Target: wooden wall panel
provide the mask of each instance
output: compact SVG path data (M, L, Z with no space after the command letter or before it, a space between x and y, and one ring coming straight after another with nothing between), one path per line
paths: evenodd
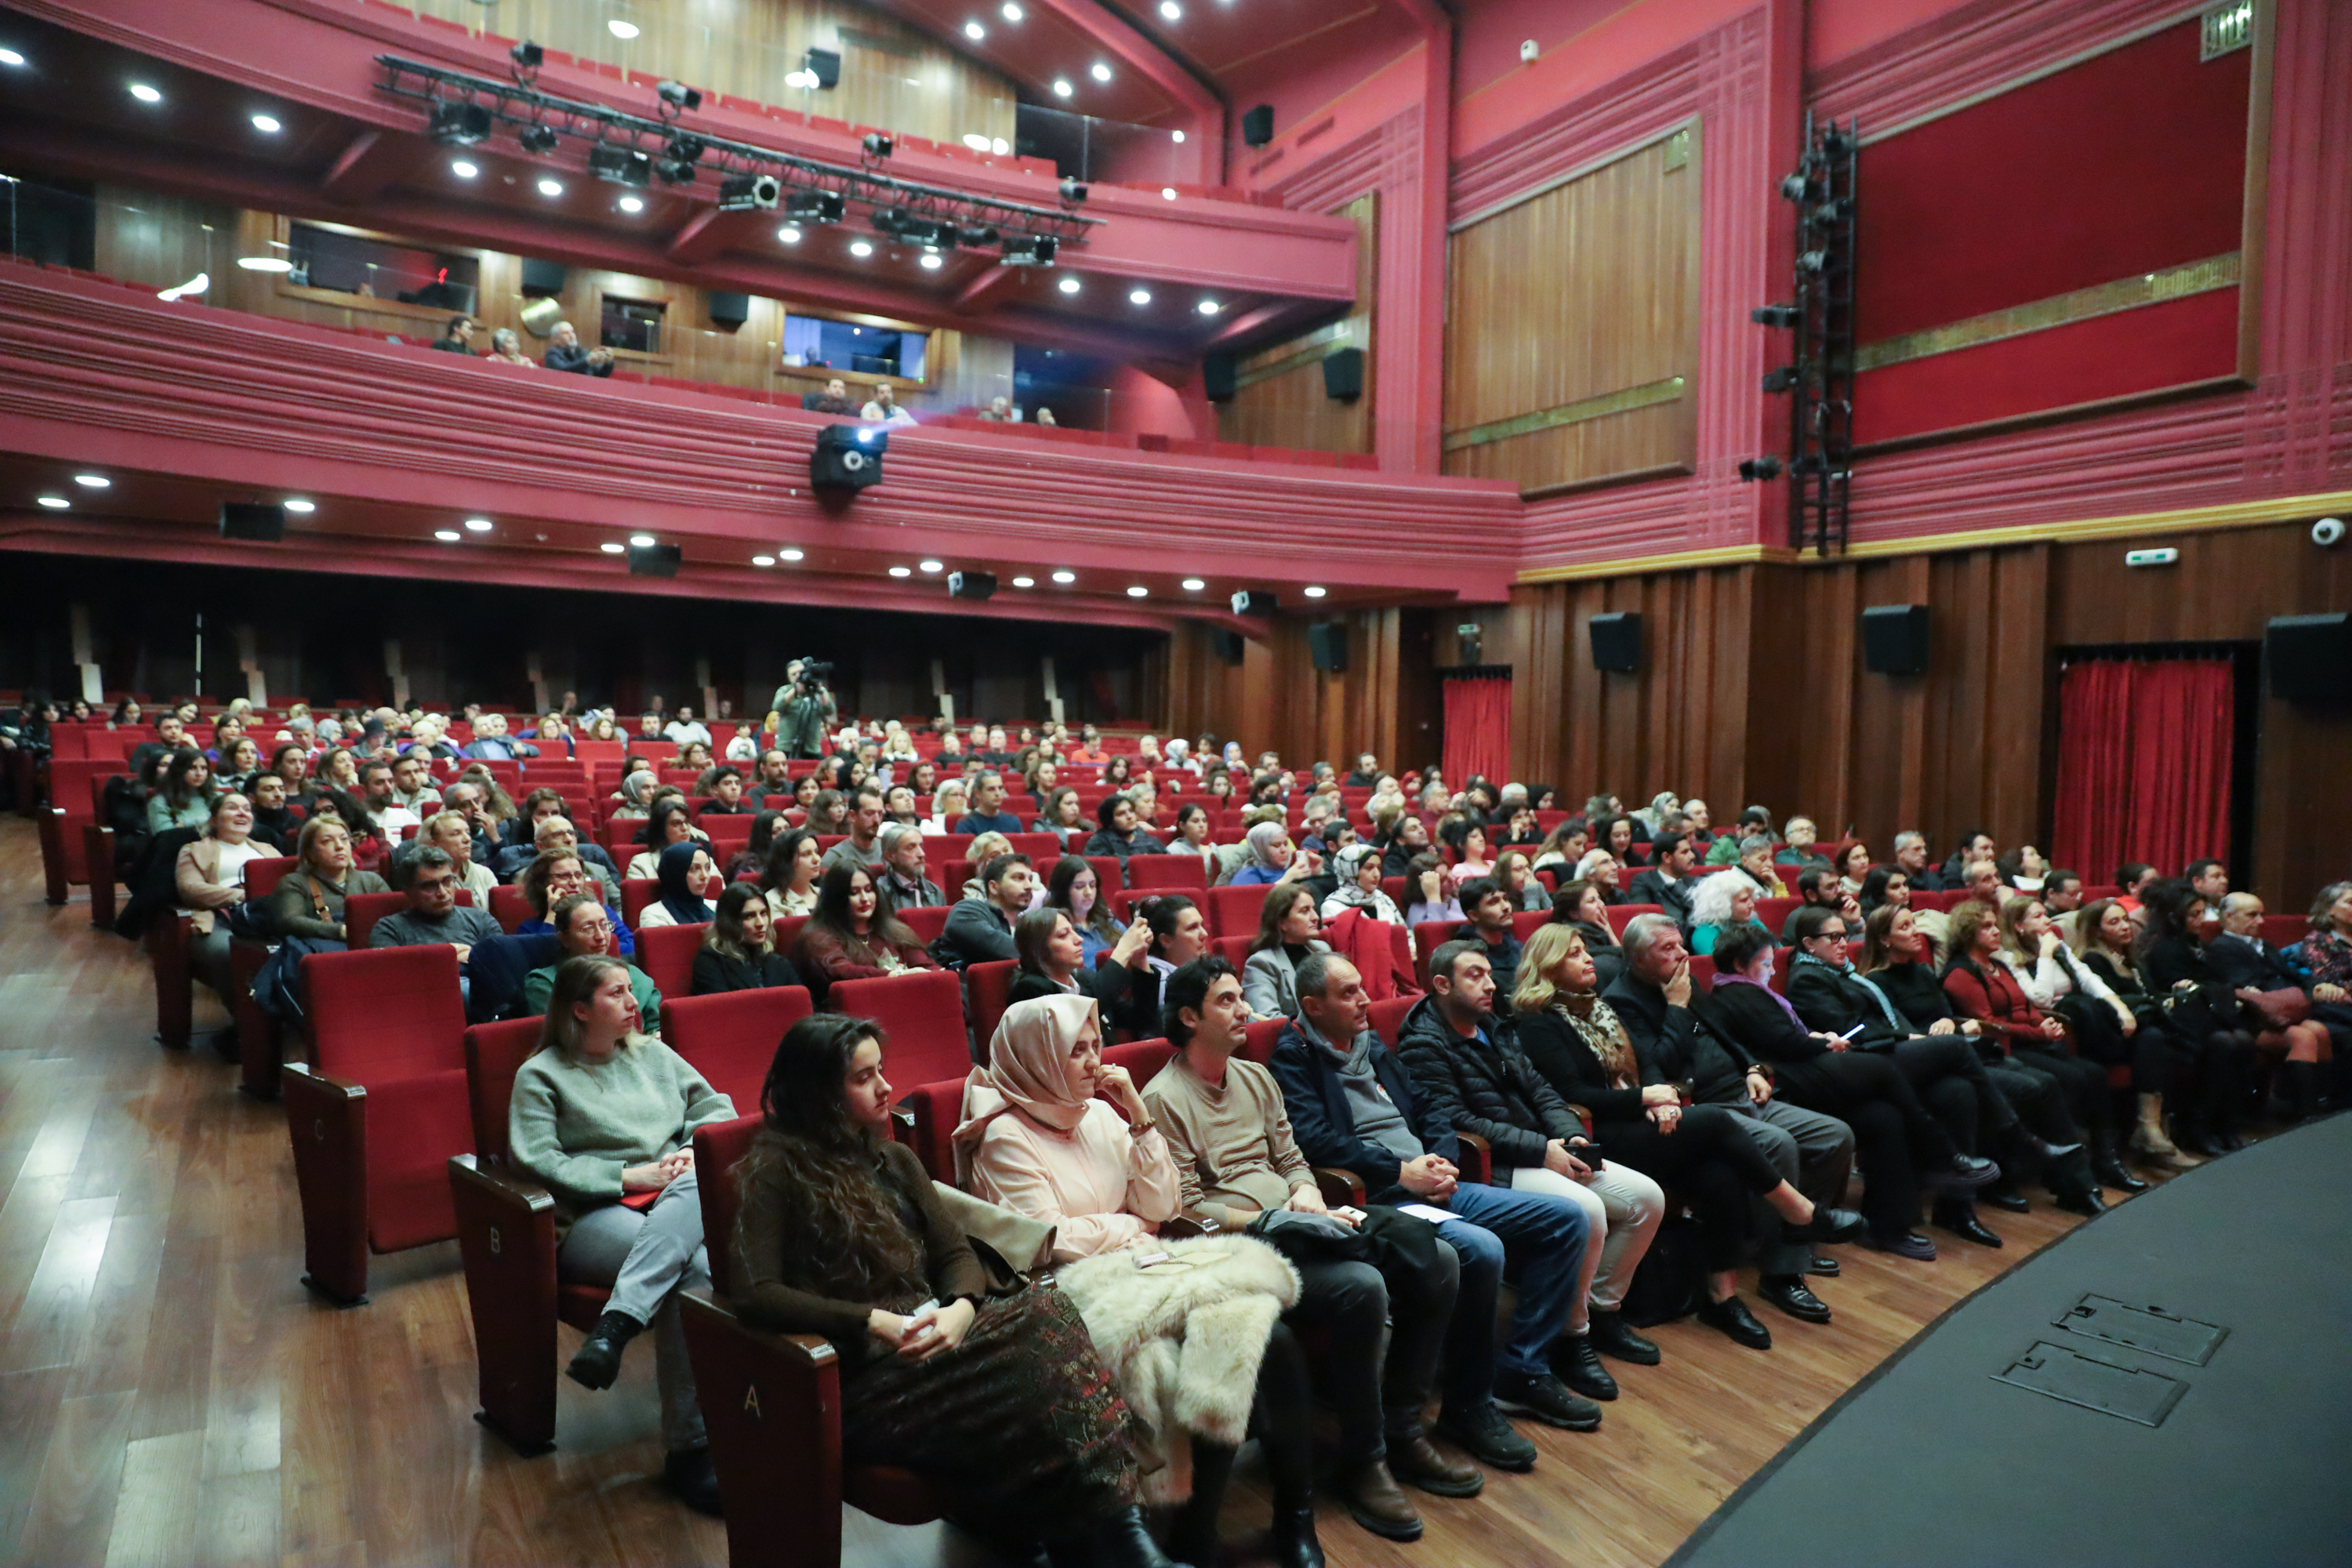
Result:
M1348 668L1332 674L1313 668L1305 618L1281 616L1245 641L1243 663L1228 665L1214 653L1211 627L1189 624L1171 639L1165 726L1171 733L1239 741L1252 761L1265 749L1279 752L1286 765L1301 766L1319 759L1345 764L1361 751L1371 751L1385 766L1417 765L1436 758L1442 747L1442 719L1429 609L1391 608L1334 613L1348 626Z
M1674 400L1446 451L1444 473L1515 479L1528 495L1643 473L1686 470L1695 460L1700 187L1696 127L1690 127L1460 230L1451 246L1444 423L1449 440L1477 427L1683 378Z
M1359 237L1356 304L1343 320L1251 353L1236 367L1243 381L1232 400L1215 405L1220 440L1240 443L1354 453L1372 452L1378 362L1375 306L1378 268L1377 195L1369 192L1336 211L1356 222ZM1357 347L1366 353L1363 395L1349 402L1327 396L1321 363L1326 347ZM1258 381L1248 378L1277 364L1285 368Z

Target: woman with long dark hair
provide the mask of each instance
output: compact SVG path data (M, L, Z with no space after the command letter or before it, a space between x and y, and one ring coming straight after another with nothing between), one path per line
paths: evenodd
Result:
M2214 913L2187 879L2168 878L2146 882L2138 892L2145 923L2136 954L2149 993L2160 997L2170 1026L2214 1053L2206 1060L2210 1079L2193 1103L2203 1108L2207 1121L2183 1131L2176 1117L2176 1144L2198 1154L2220 1154L2245 1146L2235 1130L2235 1121L2258 1056L2257 1033L2262 1023L2204 952Z
M185 746L173 752L163 771L160 786L149 799L145 809L150 834L178 828L205 829L212 816L214 795L210 763L200 750Z
M692 970L691 994L701 995L802 984L793 963L774 951L772 942L772 914L761 890L751 883L731 883L724 890L716 903L710 926L696 953Z
M820 1006L836 982L885 976L939 966L917 937L887 905L867 867L838 863L825 871L817 889L815 907L800 938L795 964Z
M1126 931L1110 913L1108 900L1102 896L1099 880L1090 862L1082 856L1067 853L1055 861L1048 879L1046 897L1042 907L1055 909L1066 913L1083 945L1082 963L1092 964L1097 953L1118 943Z
M742 1199L732 1245L738 1310L749 1323L772 1331L824 1333L839 1354L843 1459L909 1468L950 1500L950 1511L994 1535L1045 1539L1056 1567L1165 1568L1138 1510L1139 1459L1128 1432L1129 1418L1076 1307L1062 1291L1040 1287L993 1299L965 1234L909 1150L890 1138L891 1088L882 1071L883 1036L870 1021L818 1014L797 1022L781 1042L761 1091L762 1125L736 1175Z

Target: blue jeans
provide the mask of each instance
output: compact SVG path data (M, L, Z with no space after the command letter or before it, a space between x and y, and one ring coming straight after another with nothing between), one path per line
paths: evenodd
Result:
M1581 1260L1588 1242L1587 1220L1580 1205L1558 1196L1465 1182L1443 1205L1460 1217L1439 1226L1440 1235L1460 1255L1461 1284L1448 1335L1449 1368L1444 1394L1446 1408L1465 1412L1490 1397L1497 1367L1524 1377L1539 1377L1549 1373L1549 1347L1565 1327L1579 1293ZM1509 1339L1497 1352L1495 1342L1498 1289L1507 1271L1518 1294Z

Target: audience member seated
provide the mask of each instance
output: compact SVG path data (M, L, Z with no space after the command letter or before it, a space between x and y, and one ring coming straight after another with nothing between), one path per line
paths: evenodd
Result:
M214 798L204 836L180 847L173 868L173 881L179 911L191 917L189 960L196 976L226 1001L235 996L229 964L229 946L234 934L228 911L246 902L245 868L252 860L271 857L275 849L252 838L253 811L249 799L232 790Z
M1027 856L1001 851L978 865L977 889L968 887L964 897L952 908L933 951L941 963L959 971L977 963L1003 961L1017 957L1013 923L1028 907L1036 884L1031 861Z
M1778 865L1801 870L1811 868L1827 868L1830 864L1828 858L1818 847L1818 826L1810 816L1791 816L1783 826L1784 847L1773 857Z
M713 1516L721 1510L676 1299L679 1291L708 1288L709 1279L691 1141L697 1128L734 1119L733 1104L657 1037L646 1031L628 966L613 958L568 957L558 971L544 1016L541 1048L517 1070L509 1110L509 1145L516 1168L549 1187L557 1206L559 1278L612 1289L606 1307L565 1370L574 1381L594 1391L614 1383L625 1348L639 1332L652 1326L666 1447L665 1479L684 1502Z
M1628 892L1629 902L1659 906L1687 931L1693 922L1692 909L1699 879L1694 875L1698 858L1697 847L1686 835L1668 833L1653 841L1653 864L1637 874Z
M720 765L708 773L709 796L696 816L753 815L758 808L745 800L742 774L733 765Z
M814 913L817 885L823 874L822 856L814 832L804 827L788 829L775 836L765 857L759 882L777 920Z
M1071 853L1057 859L1048 879L1045 899L1042 906L1066 912L1083 947L1082 965L1092 966L1098 953L1118 944L1126 933L1111 913L1108 901L1101 897L1099 880L1089 860Z
M509 328L495 329L491 335L492 351L487 357L493 362L538 369L537 363L522 353L519 335Z
M1458 922L1465 918L1464 909L1446 882L1444 869L1434 851L1424 851L1414 858L1408 869L1405 919L1410 926L1447 921Z
M766 900L755 885L737 882L725 888L716 903L709 928L695 955L692 969L691 995L701 995L803 984L794 964L772 949L772 918Z
M690 839L667 845L655 864L654 873L657 887L656 899L645 905L637 919L640 931L661 926L698 924L711 921L713 911L706 891L718 874L707 845Z
M1010 835L1023 831L1019 817L1004 809L1005 795L1001 773L992 771L981 773L972 796L973 807L959 819L952 829L953 833L974 835L992 831Z
M851 809L845 825L846 836L824 855L822 864L826 872L841 866L869 868L881 863L878 837L884 819L884 796L879 785L865 784L855 786L845 798Z
M1731 868L1696 879L1698 886L1688 900L1691 923L1688 934L1688 950L1695 954L1711 954L1721 936L1734 929L1751 928L1763 933L1768 942L1775 939L1755 914L1760 889L1744 869Z
M822 391L803 395L802 406L804 410L836 416L856 416L859 412L859 405L850 399L845 381L840 378L829 379Z
M601 347L591 350L581 344L574 324L568 321L558 321L552 330L544 361L547 369L609 378L614 369L614 357L610 350Z
M2038 898L2009 894L1998 907L2000 942L1993 955L2038 1014L2061 1020L2070 1050L2022 1042L2026 1048L2072 1065L2060 1069L2061 1079L2078 1087L2095 1071L2098 1092L2083 1091L2092 1103L2082 1121L2093 1141L2095 1170L2102 1184L2126 1191L2142 1191L2147 1184L2129 1175L2117 1160L2109 1095L2105 1091L2107 1069L2130 1060L2138 1021L2096 974L2077 963ZM2012 1055L2021 1043L2012 1039Z
M489 867L477 863L473 858L474 840L470 825L462 812L438 811L426 821L415 844L440 847L452 858L458 887L470 893L477 908L488 909L491 889L499 885L499 879ZM409 857L396 848L394 855L394 867L402 865Z
M2226 1043L2206 1029L2194 1035L2176 1027L2161 997L2148 989L2136 949L2140 935L2130 913L2118 900L2101 899L2083 910L2071 946L2083 970L2096 977L2136 1018L2132 1075L2137 1114L2128 1145L2146 1163L2175 1171L2192 1167L2208 1149L2219 1154L2210 1135L2213 1092L2221 1082L2235 1076ZM2168 1100L2172 1109L2180 1142L2176 1142L2164 1125Z
M2244 1146L2236 1130L2236 1117L2244 1096L2242 1088L2259 1056L2256 1036L2266 1024L2211 960L2206 943L2220 930L2213 910L2187 879L2150 879L2140 883L2141 915L2146 922L2137 955L2150 988L2164 997L2168 1020L2186 1036L2205 1040L2223 1058L2219 1071L2231 1090L2220 1098L2210 1131L2212 1143L2224 1153Z
M682 798L656 800L635 842L647 847L632 858L625 876L629 879L645 879L657 876L657 862L669 847L685 842L707 847L709 837L693 824Z
M1948 885L1939 868L1932 864L1927 844L1924 836L1916 831L1906 830L1897 833L1894 840L1894 864L1901 868L1908 879L1910 886L1916 891L1948 891Z
M1382 843L1382 878L1409 876L1414 858L1431 851L1432 846L1426 826L1418 816L1407 814L1397 818L1392 830Z
M1848 846L1840 853L1836 864L1838 873L1837 889L1845 896L1858 900L1864 887L1873 861L1866 845L1857 842Z
M879 888L892 910L944 906L949 901L941 887L927 879L927 852L919 827L891 821L883 826L877 839L882 872Z
M523 983L523 1016L545 1015L562 963L571 959L619 957L618 942L627 931L591 891L567 893L556 900L546 922L536 934L555 934L561 953L555 963L528 973ZM663 997L643 969L630 963L627 973L645 1033L660 1034Z
M634 935L617 912L609 895L576 848L551 848L525 866L519 885L533 918L518 925L515 935L551 934L555 930L551 912L563 899L577 895L593 898L600 903L614 932L614 952L624 957L634 956Z
M958 1220L909 1150L891 1139L893 1089L882 1074L882 1040L870 1022L818 1015L800 1020L780 1043L761 1095L762 1126L736 1175L743 1199L734 1238L735 1308L747 1322L772 1332L824 1334L839 1356L844 1463L906 1468L946 1497L951 1515L993 1537L1044 1538L1054 1568L1169 1568L1138 1510L1139 1462L1125 1407L1071 1297L1050 1288L995 1294Z
M282 878L270 902L269 921L280 937L299 937L314 942L345 942L345 901L350 895L387 893L391 889L379 875L356 868L350 829L341 816L331 814L307 819L297 843L297 867Z
M1710 866L1727 866L1740 863L1748 855L1747 841L1753 837L1764 838L1769 852L1773 831L1769 812L1761 806L1750 805L1740 812L1736 831L1716 836L1710 843L1704 863Z
M1864 920L1881 906L1889 904L1905 909L1911 908L1911 886L1908 874L1895 864L1874 865L1864 879L1864 888L1855 901L1855 910L1840 910L1850 920L1858 915ZM1804 904L1822 902L1818 897L1803 897L1803 879L1801 875L1798 881Z
M1106 796L1097 810L1099 829L1087 842L1083 853L1087 856L1115 856L1123 871L1129 859L1134 855L1154 855L1165 853L1165 845L1152 834L1140 828L1136 803L1124 794Z
M1330 953L1329 944L1321 940L1321 919L1313 890L1286 880L1271 886L1262 905L1260 928L1252 944L1243 973L1244 996L1253 1014L1261 1018L1278 1016L1294 1019L1299 1015L1296 978L1297 966L1312 953Z
M1977 861L1996 862L1998 858L1995 841L1980 828L1962 830L1956 839L1957 847L1943 867L1943 885L1948 891L1968 886L1970 868ZM1994 909L1998 909L1998 901L1979 900Z
M2257 1045L2266 1051L2284 1053L2280 1073L2284 1115L2293 1121L2306 1119L2320 1110L2335 1047L2329 1026L2332 1017L2340 1030L2352 1022L2338 1008L2313 1010L2314 994L2306 988L2303 973L2261 936L2263 905L2253 894L2225 891L2219 900L2220 928L2206 943L2207 959L2244 1002L2254 1022L2263 1026L2256 1035Z
M430 817L443 808L442 792L434 784L425 756L412 751L392 762L391 794L392 800L422 820Z
M1018 968L1008 994L1013 1003L1066 994L1086 996L1100 1005L1105 1021L1129 1028L1157 1031L1158 1019L1138 1016L1131 989L1138 972L1148 968L1148 950L1152 935L1148 921L1137 920L1108 951L1111 959L1101 965L1082 962L1079 934L1066 910L1048 904L1025 911L1014 922L1013 935Z
M1515 912L1546 912L1551 909L1552 893L1535 875L1528 855L1520 849L1505 850L1498 858L1496 879L1505 891Z
M1381 888L1381 854L1374 847L1359 843L1339 850L1334 860L1338 886L1321 905L1320 913L1327 923L1349 909L1360 910L1367 918L1393 925L1405 925L1403 912Z
M163 766L160 787L149 796L144 809L150 835L178 829L205 831L213 817L214 805L210 764L200 752L189 746L172 753Z
M1458 897L1468 919L1451 933L1451 941L1477 942L1492 973L1494 997L1499 1009L1507 1014L1511 992L1523 948L1515 932L1515 907L1508 894L1496 879L1481 876L1462 884Z
M1996 864L2005 887L2011 890L2038 894L2043 891L2049 865L2035 847L2021 844L1999 856Z
M474 740L461 750L464 756L480 761L507 761L540 756L540 749L536 745L509 737L507 717L499 713L483 713L474 722Z
M429 345L432 349L471 356L474 353L472 340L477 329L474 321L467 316L452 317L446 325L444 332Z
M835 984L848 980L874 978L940 967L914 934L882 902L873 872L866 866L836 864L825 871L820 883L815 907L794 951L803 978L817 1005L824 1006Z
M456 947L463 987L471 987L466 973L475 945L505 933L488 910L457 903L457 865L446 851L429 845L417 850L405 861L402 884L408 908L379 918L369 932L370 948L447 944Z
M871 397L863 406L860 416L865 420L893 425L914 425L919 422L913 413L896 402L894 386L888 381L878 380L872 384Z
M1607 918L1607 909L1600 887L1591 881L1567 881L1552 898L1550 924L1566 926L1577 932L1596 972L1594 990L1606 992L1625 968L1625 952Z

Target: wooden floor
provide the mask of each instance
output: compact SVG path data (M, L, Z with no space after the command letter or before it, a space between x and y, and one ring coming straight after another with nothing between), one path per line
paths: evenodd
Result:
M633 1354L615 1390L594 1395L564 1382L556 1453L520 1459L472 1421L476 1365L455 1243L373 1261L371 1304L347 1311L322 1306L301 1289L299 1219L282 1111L247 1100L201 1037L222 1015L199 986L196 1049L173 1055L154 1046L152 980L131 944L89 926L87 900L45 906L32 825L0 818L0 1564L723 1563L723 1530L672 1503L661 1488L649 1353ZM1625 1392L1594 1436L1528 1426L1543 1455L1530 1476L1492 1475L1484 1497L1464 1503L1416 1495L1429 1533L1409 1547L1369 1536L1327 1502L1321 1534L1333 1564L1654 1564L1835 1397L1952 1303L2080 1222L2046 1206L2025 1216L1987 1214L2010 1246L1991 1252L1939 1235L1942 1260L1924 1266L1843 1247L1843 1279L1817 1282L1837 1321L1812 1328L1757 1306L1777 1344L1759 1354L1687 1321L1652 1331L1666 1355L1659 1369L1614 1367ZM853 1562L985 1562L979 1549L942 1530L903 1531L853 1515ZM1233 1500L1227 1536L1244 1547L1265 1506L1255 1493Z

